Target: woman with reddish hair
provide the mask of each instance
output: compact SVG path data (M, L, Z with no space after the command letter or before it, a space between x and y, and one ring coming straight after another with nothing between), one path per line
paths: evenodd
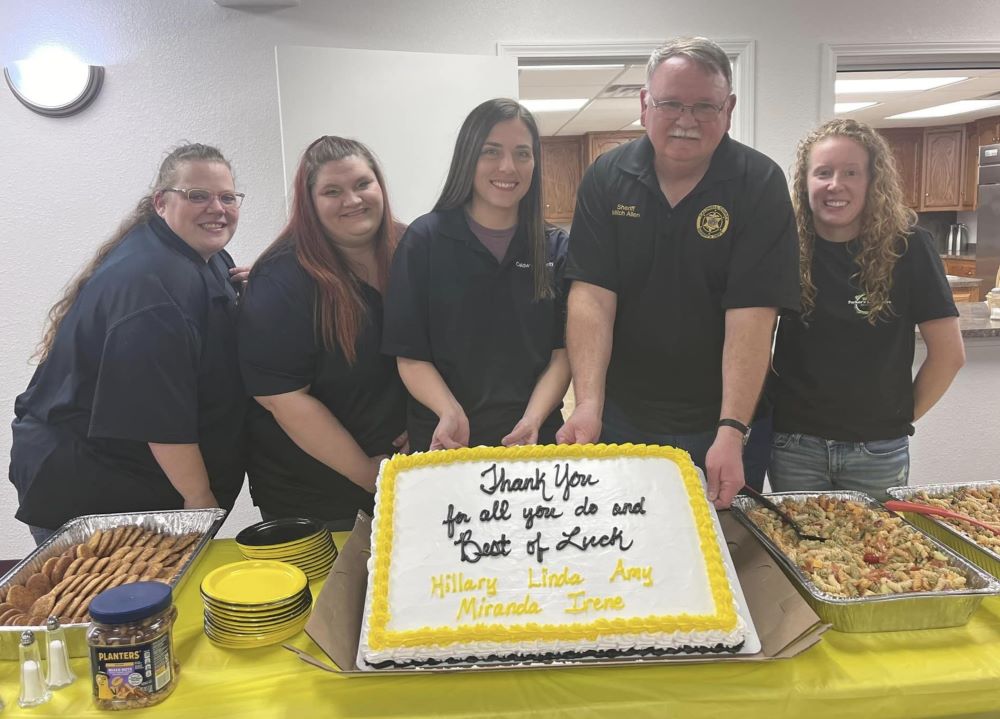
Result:
M290 221L254 266L239 316L240 365L247 390L255 399L248 426L251 447L248 470L252 497L265 519L287 516L301 516L321 520L332 530L349 529L359 508L370 512L379 463L383 457L405 446L405 393L393 358L379 353L382 330L382 297L387 284L389 264L402 228L393 220L380 168L369 149L355 140L325 135L312 143L303 155L295 177Z

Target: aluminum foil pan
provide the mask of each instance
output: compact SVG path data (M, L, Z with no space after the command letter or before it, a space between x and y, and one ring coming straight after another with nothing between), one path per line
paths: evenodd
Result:
M172 534L185 534L196 531L201 534L185 564L181 566L170 583L175 596L183 584L190 570L197 562L208 543L221 527L226 515L223 509L195 509L80 516L65 523L54 535L8 572L0 578L0 592L15 584L22 584L33 574L39 571L46 560L59 555L72 545L86 541L94 532L126 524ZM43 631L43 627L0 626L0 659L18 659L18 645L21 631L32 628L36 633ZM70 657L89 656L85 635L88 623L73 623L65 625ZM38 644L44 655L45 642L39 640Z
M1000 554L989 548L979 544L942 518L905 512L905 518L928 534L934 537L983 569L994 577L1000 579ZM923 492L928 496L935 497L949 494L960 488L996 487L1000 480L990 481L927 485L890 488L887 493L895 499L912 502L918 493Z
M1000 583L941 542L925 535L929 543L948 557L952 567L966 576L966 589L899 594L873 597L846 598L823 591L806 576L747 515L748 511L759 505L751 497L740 495L733 500L732 508L737 519L749 529L775 558L823 622L831 624L835 630L846 632L875 632L938 628L965 625L984 597L1000 594ZM844 491L840 492L789 492L768 494L778 504L785 498L803 500L824 497L861 502L870 508L887 512L878 501L861 492ZM907 522L914 532L920 531Z

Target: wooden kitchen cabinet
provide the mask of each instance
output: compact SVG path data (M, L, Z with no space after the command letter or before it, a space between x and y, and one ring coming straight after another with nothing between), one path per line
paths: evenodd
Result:
M979 138L976 123L968 123L965 128L966 139L965 144L965 154L963 166L960 209L966 211L975 210L977 206L978 190L978 162Z
M924 132L923 165L921 211L960 210L961 206L966 148L965 126L946 126L942 127L927 128Z
M574 213L577 189L581 180L584 167L583 156L583 147L580 136L557 136L541 138L542 168L542 191L543 213L545 220L556 223L571 223Z
M900 128L898 129L879 129L878 131L887 142L895 160L900 177L904 204L914 209L919 209L922 192L922 158L924 139L924 128Z
M585 166L590 166L601 154L646 134L642 129L638 131L616 131L590 132L585 135L586 145Z
M949 257L943 258L946 274L962 277L976 277L976 261L972 259Z
M979 286L970 286L968 287L952 287L951 290L953 297L953 301L957 303L964 302L980 302L981 300Z
M990 117L977 120L976 123L979 145L987 145L1000 143L1000 117Z

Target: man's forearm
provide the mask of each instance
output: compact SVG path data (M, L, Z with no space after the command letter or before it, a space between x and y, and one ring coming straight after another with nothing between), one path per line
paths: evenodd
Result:
M778 310L771 308L738 308L726 310L726 325L722 367L722 402L720 418L731 418L750 425L759 399L769 364L773 333Z
M184 499L185 507L206 507L217 506L217 502L211 490L206 467L198 444L162 444L149 442L148 445L155 459L174 488Z
M617 307L617 297L615 293L595 285L574 281L568 300L567 347L572 374L575 399L577 406L592 404L600 412L604 405L606 375L611 355L614 320Z

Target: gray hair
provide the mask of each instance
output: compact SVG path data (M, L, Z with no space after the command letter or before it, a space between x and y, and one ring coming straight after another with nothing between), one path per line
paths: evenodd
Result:
M732 86L732 75L731 64L727 54L718 44L704 37L683 37L669 40L653 51L647 64L646 75L646 86L648 90L650 80L657 67L666 60L672 57L680 56L690 59L707 71L722 74L731 92Z

